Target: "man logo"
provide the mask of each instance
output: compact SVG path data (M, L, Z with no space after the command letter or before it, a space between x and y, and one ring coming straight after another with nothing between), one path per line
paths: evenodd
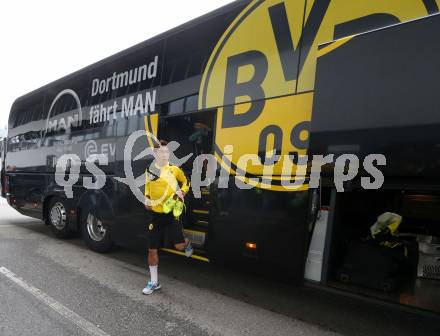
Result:
M253 0L228 28L214 49L203 74L198 104L199 109L217 108L215 156L224 169L235 173L237 177L248 183L251 176L279 176L269 181L260 180L257 187L283 191L282 181L290 180L292 175L300 176L305 173L305 164L296 164L300 156L307 154L312 106L315 72L319 44L361 32L427 15L433 11L434 1L412 0L376 0L364 1L328 0ZM234 149L233 153L225 153L224 148L231 144ZM243 138L243 134L256 134Z
M48 113L45 130L42 136L41 141L42 145L48 132L54 131L65 130L70 130L72 126L76 127L82 124L82 108L81 103L79 97L75 91L70 89L66 89L57 94L51 104ZM76 103L76 113L66 116L61 116L56 119L51 120L52 111L57 101L64 95L68 95L72 96Z

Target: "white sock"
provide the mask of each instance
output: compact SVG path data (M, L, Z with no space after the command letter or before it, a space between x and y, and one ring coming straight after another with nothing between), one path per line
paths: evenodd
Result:
M155 266L149 266L150 272L150 279L153 284L157 284L158 282L158 267L157 265Z

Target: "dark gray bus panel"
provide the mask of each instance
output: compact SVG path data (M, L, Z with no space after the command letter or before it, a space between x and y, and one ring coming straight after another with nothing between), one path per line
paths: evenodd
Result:
M336 193L332 187L331 169L326 170L323 181L323 189L332 194L332 213L327 232L324 282L329 286L394 302L440 312L440 107L439 103L440 43L437 35L440 30L440 15L433 16L358 35L330 43L321 46L318 60L310 140L310 154L333 155L354 154L361 160L371 154L382 154L386 159L386 165L378 166L384 177L384 183L379 190L366 190L361 187L360 177L346 185L346 193ZM362 246L378 216L386 212L391 212L402 216L398 235L391 238L402 250L385 248L379 252L371 246ZM395 257L390 257L389 253L396 253ZM388 241L381 245L391 246Z

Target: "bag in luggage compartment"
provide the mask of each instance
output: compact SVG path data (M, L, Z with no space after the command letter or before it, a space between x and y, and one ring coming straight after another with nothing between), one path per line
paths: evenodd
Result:
M337 273L338 278L343 282L356 284L375 289L391 292L401 288L412 268L410 259L407 252L415 249L407 243L397 237L397 229L401 221L401 216L390 213L385 213L378 217L378 221L370 228L370 234L366 238L359 240L351 240L346 251L342 267Z

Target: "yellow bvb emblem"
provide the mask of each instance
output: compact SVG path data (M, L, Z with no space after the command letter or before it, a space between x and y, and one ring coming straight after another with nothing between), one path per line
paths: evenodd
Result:
M314 83L319 44L355 34L360 31L369 30L427 15L430 11L423 0L371 0L367 1L357 0L253 0L229 26L212 52L202 78L198 104L199 109L216 109L215 155L222 167L247 183L266 189L285 191L284 185L295 176L305 176L306 164L298 164L297 158L307 154L311 124ZM251 182L251 177L258 177L259 183Z
M150 223L149 225L149 229L150 231L153 230L154 226L153 223Z

